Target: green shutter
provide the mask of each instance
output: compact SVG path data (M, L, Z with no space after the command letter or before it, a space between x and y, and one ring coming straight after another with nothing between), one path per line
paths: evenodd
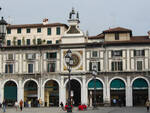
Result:
M57 27L56 30L56 34L59 35L60 35L61 31L60 32L60 27Z
M103 84L101 83L102 82L96 79L96 89L99 90L103 89ZM88 84L88 89L90 90L94 90L94 80L91 80Z
M125 83L123 81L119 79L116 79L112 81L110 85L111 90L124 90L125 88Z
M51 28L47 28L47 35L51 35Z
M4 89L4 99L7 100L11 100L16 101L17 99L17 87L15 86L5 86Z
M133 89L148 89L148 85L146 81L147 80L141 79L143 78L140 78L136 79L133 83Z

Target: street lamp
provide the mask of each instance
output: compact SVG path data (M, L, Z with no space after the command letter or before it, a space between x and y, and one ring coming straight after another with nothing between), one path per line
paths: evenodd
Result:
M96 107L96 82L97 70L96 66L97 65L93 66L92 74L94 78L94 100L93 109L97 108Z
M4 39L6 34L6 27L7 23L3 18L3 16L0 21L0 46L4 45L3 44Z
M67 69L69 73L68 78L69 82L69 86L68 91L69 92L68 99L68 105L67 112L72 112L71 101L71 90L70 86L71 88L70 82L70 78L71 74L70 76L71 71L71 67L73 64L72 53L70 49L66 52L65 59L65 61L67 65Z

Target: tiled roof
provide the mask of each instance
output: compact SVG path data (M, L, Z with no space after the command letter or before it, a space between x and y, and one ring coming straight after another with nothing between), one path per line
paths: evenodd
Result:
M103 33L108 33L121 32L132 32L132 30L120 27L115 27L117 28L111 28L107 30L103 31Z
M91 36L87 38L89 39L104 39L104 34L102 33L96 36Z
M44 27L52 27L63 26L67 28L69 27L65 24L59 23L45 24L45 25L41 23L42 24L27 24L13 25L7 25L7 28L15 29L18 28L31 28Z

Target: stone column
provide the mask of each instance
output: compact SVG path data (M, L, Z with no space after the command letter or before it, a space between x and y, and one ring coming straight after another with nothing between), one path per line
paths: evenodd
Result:
M133 102L132 93L132 89L130 76L127 76L127 80L126 93L125 92L126 96L126 106L133 106Z
M104 91L103 95L104 93L103 97L104 95L104 102L105 106L109 106L110 104L110 88L108 80L108 76L105 76L104 80L105 78L105 90L102 91Z
M23 80L19 79L19 82L17 90L17 99L18 103L21 99L24 101L24 87L22 83L22 81Z
M66 102L66 90L64 84L64 78L65 77L61 76L61 80L59 88L59 103L62 102L63 102L64 106Z
M4 89L2 85L2 81L0 81L0 102L2 103L3 102L4 94Z
M82 82L81 95L81 104L86 104L87 106L88 102L88 94L87 89L88 91L86 84L86 76L83 76L82 78Z
M41 100L43 104L43 106L45 106L45 102L44 98L45 92L44 86L41 86Z

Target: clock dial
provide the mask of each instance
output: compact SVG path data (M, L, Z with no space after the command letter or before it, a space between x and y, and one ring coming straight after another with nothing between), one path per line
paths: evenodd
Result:
M73 67L75 67L79 65L80 61L79 56L75 55L77 54L72 54L73 62L72 68Z

